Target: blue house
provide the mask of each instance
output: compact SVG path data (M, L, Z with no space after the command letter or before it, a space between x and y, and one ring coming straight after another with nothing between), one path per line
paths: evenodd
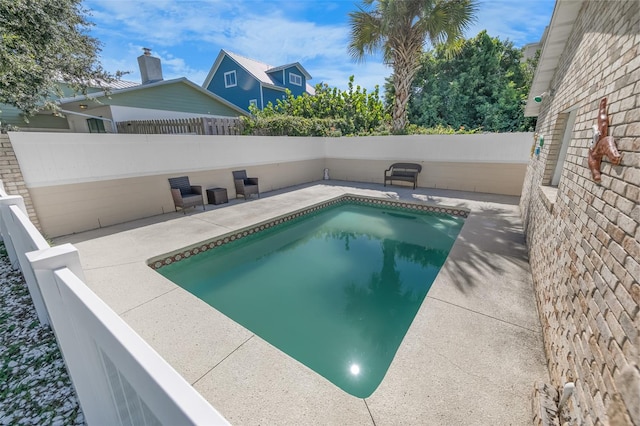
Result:
M305 93L314 94L314 88L306 82L312 78L301 64L297 62L276 67L223 50L221 50L202 86L206 89L242 109L248 110L251 104L262 110L269 102L275 104L277 99L283 99L285 95L285 89L289 89L295 97Z

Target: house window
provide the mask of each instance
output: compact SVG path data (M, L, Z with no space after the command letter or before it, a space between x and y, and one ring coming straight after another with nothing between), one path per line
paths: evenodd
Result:
M91 133L106 133L106 131L104 125L104 121L96 118L90 118L86 120L88 125L89 131Z
M302 77L299 75L292 73L289 74L290 78L290 83L294 85L301 86L302 86Z
M225 72L224 74L225 88L228 88L237 86L236 72L234 69L233 71Z
M252 106L257 108L257 99L252 99L250 101L249 99L249 104L250 108Z
M539 187L539 193L544 204L551 213L557 198L558 188L565 165L566 161L575 161L570 155L568 160L567 158L577 114L578 105L566 110L558 115L555 125L549 130L552 135L557 135L562 137L562 141L556 141L556 136L549 138L544 143L544 151L540 151L540 159L546 158L544 165L544 172L541 184Z
M563 133L562 143L559 150L557 160L554 165L553 172L550 183L551 186L557 187L559 183L564 165L575 122L577 113L577 109L573 109L572 111L568 112Z

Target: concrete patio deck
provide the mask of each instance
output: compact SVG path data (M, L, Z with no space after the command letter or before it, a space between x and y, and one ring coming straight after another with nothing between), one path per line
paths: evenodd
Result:
M70 242L78 248L88 285L233 424L359 424L391 425L406 424L445 425L520 425L532 422L531 397L534 380L549 382L517 197L464 192L333 181L322 181L262 194L261 200L233 200L228 204L189 210L187 214L173 213L55 239L56 244ZM471 212L443 267L423 303L379 388L368 399L355 398L146 266L146 260L282 214L327 200L346 193L358 194L469 208Z

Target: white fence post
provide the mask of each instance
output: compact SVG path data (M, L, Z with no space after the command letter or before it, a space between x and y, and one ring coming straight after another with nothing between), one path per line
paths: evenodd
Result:
M48 326L49 320L45 305L30 264L26 261L25 252L49 247L45 240L29 219L23 197L7 194L0 180L0 232L13 269L21 269L40 322Z
M59 289L54 275L55 271L62 268L68 268L82 279L84 277L77 249L69 243L45 249L26 253L26 257L30 264L42 293L56 338L88 424L120 424L119 419L114 415L114 411L104 408L112 406L108 385L103 374L97 374L95 362L90 362L97 357L96 349L78 337L78 328L83 326L73 319L73 314L65 302Z
M155 425L159 424L180 425L228 425L227 421L129 326L81 281L82 272L77 249L69 244L58 246L33 252L26 255L35 273L44 295L54 331L78 395L79 400L88 423L100 425Z
M49 325L50 323L46 307L36 278L29 262L26 257L26 253L35 250L44 249L49 247L47 242L20 207L16 205L9 205L7 206L2 206L2 219L3 223L6 227L7 235L15 252L18 263L23 275L36 310L39 321L45 325Z
M0 180L0 233L14 268L20 267L41 323L52 327L86 419L91 425L152 425L165 424L188 425L213 424L228 425L227 421L129 326L86 286L77 249L70 244L51 247L29 219L23 197L6 195Z
M4 220L5 213L3 211L8 210L8 206L14 205L17 206L27 215L26 207L22 196L8 195L3 191L0 194L0 208L1 212L0 221L0 231L12 266L16 269L18 266L18 258L11 238L8 238L8 230Z

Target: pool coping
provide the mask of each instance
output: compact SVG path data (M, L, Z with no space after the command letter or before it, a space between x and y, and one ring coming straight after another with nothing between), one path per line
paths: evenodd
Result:
M366 196L356 194L346 193L329 200L273 217L215 237L153 257L147 260L147 265L155 270L205 252L258 233L273 227L341 203L361 203L385 207L396 208L404 210L444 214L464 218L468 217L470 210L463 207L453 207L421 202L414 202L391 200L385 198Z

